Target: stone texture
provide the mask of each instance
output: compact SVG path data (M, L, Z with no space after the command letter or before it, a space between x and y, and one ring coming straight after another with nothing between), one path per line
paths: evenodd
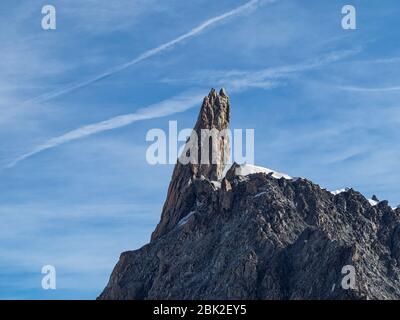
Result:
M171 230L190 208L193 204L195 197L193 193L193 183L194 179L206 178L212 181L217 181L221 179L224 168L229 159L230 148L229 139L219 139L219 149L217 146L213 149L217 156L213 164L211 151L210 154L209 165L203 163L201 155L202 145L210 142L202 140L201 130L205 129L221 131L228 128L230 117L230 111L229 98L223 88L218 94L213 88L207 97L205 97L199 113L198 119L193 130L196 132L198 139L198 158L197 163L182 164L178 161L174 169L171 181L169 186L166 200L163 209L160 222L157 226L151 237L152 242L156 239ZM215 138L210 144L216 142Z
M264 173L253 174L244 177L235 175L236 164L232 166L219 186L213 180L220 177L220 169L186 167L177 165L174 172L160 224L157 228L150 243L137 250L122 253L106 287L98 299L400 299L400 209L392 210L384 200L373 207L364 196L353 189L334 195L305 179L277 179ZM205 100L197 124L228 125L229 105L225 92L218 95L213 90ZM343 279L342 268L347 265L354 266L356 272L355 289L344 290L341 284ZM227 109L222 117L216 116L217 105ZM190 213L187 222L179 225L178 221Z

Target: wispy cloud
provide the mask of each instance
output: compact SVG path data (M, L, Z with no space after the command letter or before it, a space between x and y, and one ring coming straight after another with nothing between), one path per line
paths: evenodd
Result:
M347 91L360 92L383 92L400 91L400 86L386 87L368 87L348 86L337 86L336 88Z
M132 60L120 65L114 67L109 70L84 81L72 84L64 87L38 96L25 102L25 103L38 102L44 102L62 95L76 90L90 85L128 68L138 63L156 55L182 42L199 34L208 28L227 19L244 13L255 8L262 3L266 2L266 0L252 0L227 12L202 22L201 24L180 36L172 40L162 44L141 54ZM268 0L269 4L277 0Z
M198 105L204 95L204 90L194 91L192 90L179 95L141 109L134 113L117 116L104 121L84 126L66 133L60 136L51 139L44 143L34 148L29 152L22 155L15 159L6 166L6 168L10 168L14 166L19 162L41 152L71 141L83 138L97 133L122 127L138 121L163 117L169 115L181 112Z
M396 63L400 62L400 57L389 57L385 58L381 58L365 60L360 61L356 61L356 62L361 63L369 63L367 64L374 63L383 63L381 64L388 63Z
M335 51L310 60L295 64L289 64L281 66L261 69L254 71L230 70L226 71L216 70L210 70L193 75L195 76L176 79L171 79L167 78L162 80L164 82L182 82L194 84L202 83L215 84L228 87L230 92L235 91L239 91L254 87L266 89L270 89L282 84L279 81L289 78L295 74L312 70L343 59L361 52L361 48L354 48L356 49Z
M268 80L287 78L291 75L294 74L307 71L318 68L323 66L343 59L349 56L359 53L362 50L359 48L350 50L336 51L329 54L303 63L284 66L273 68L264 69L256 72L250 72L245 73L238 77L236 74L235 79L231 80L231 83L235 89L236 88L241 89L250 87L259 86L259 84L267 83L268 85Z
M177 113L182 112L199 104L205 91L190 91L139 110L135 113L117 116L110 119L93 124L87 125L51 139L44 143L32 149L33 150L18 157L8 164L5 168L11 168L21 161L41 152L58 146L68 142L86 137L97 133L122 127L138 121L157 118ZM292 73L304 71L319 67L339 60L359 52L359 48L353 50L337 51L310 61L304 63L267 69L253 73L237 71L231 71L227 76L233 79L230 80L231 92L236 92L253 87L275 86L279 84L273 82L269 82L268 79L274 79L286 76ZM214 82L228 81L219 79Z

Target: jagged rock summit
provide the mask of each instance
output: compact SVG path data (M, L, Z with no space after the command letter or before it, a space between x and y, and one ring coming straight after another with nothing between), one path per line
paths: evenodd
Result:
M157 226L151 237L152 241L156 240L157 238L170 231L184 215L193 199L193 184L194 180L204 178L213 181L221 180L223 171L229 159L229 140L224 140L220 145L220 150L216 150L219 158L216 164L212 164L212 159L209 159L210 165L202 164L200 151L199 156L198 164L191 163L184 165L179 162L175 166L170 184L168 189L167 198L162 211L161 220ZM225 89L221 89L219 95L213 88L207 97L204 98L197 121L193 129L196 133L198 137L201 137L201 129L215 129L220 131L228 128L230 119L230 111L229 98L226 93ZM202 142L200 138L198 141L198 149L201 150L200 146ZM210 152L209 156L213 156Z
M330 192L305 179L295 178L264 168L233 164L224 177L224 165L228 160L229 140L219 148L221 161L219 165L184 165L177 163L172 177L160 222L153 234L150 243L137 250L122 253L106 287L98 299L400 299L400 209L393 210L386 201L380 201L375 197L373 202L368 201L363 195L352 189ZM213 90L204 100L195 129L210 128L225 129L229 124L229 99L224 89L218 94ZM355 273L352 281L347 273L352 267Z

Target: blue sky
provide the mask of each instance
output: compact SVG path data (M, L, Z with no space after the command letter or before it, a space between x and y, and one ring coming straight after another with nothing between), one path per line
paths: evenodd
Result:
M331 190L352 186L370 198L374 193L381 199L388 199L393 206L400 204L398 160L400 156L400 49L398 44L400 7L396 1L350 1L357 8L357 30L342 30L341 25L341 9L348 1L297 1L293 0L227 1L195 0L191 1L131 0L107 1L79 0L6 1L0 4L0 298L33 299L93 299L101 292L121 252L138 248L147 242L159 218L173 167L169 165L149 166L146 161L146 132L153 128L168 128L168 121L177 120L179 129L193 127L203 97L211 87L226 87L232 103L232 128L255 128L255 163L292 175L305 177ZM41 28L41 7L50 3L57 8L57 30L45 31ZM48 264L55 265L57 272L57 290L44 291L41 287L41 267ZM103 131L101 122L109 120L110 130ZM111 74L100 81L92 81L104 73ZM169 43L183 35L184 39Z

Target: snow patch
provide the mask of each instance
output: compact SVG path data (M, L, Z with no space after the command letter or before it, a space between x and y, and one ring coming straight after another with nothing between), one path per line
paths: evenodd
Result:
M341 193L346 192L350 189L348 188L344 188L346 189L341 189L333 191L330 191L331 194L336 195L340 194ZM380 201L376 201L372 199L367 199L371 206L376 206L379 202Z
M329 191L332 193L330 194L337 195L344 192L348 191L348 189L346 188L344 189L340 189L333 191Z
M257 198L267 193L268 192L264 191L259 193L255 195L254 194L254 198Z
M375 206L380 202L371 199L367 199L368 201L371 205L371 206Z
M293 179L289 175L282 173L266 168L247 164L246 164L242 165L241 165L237 168L236 169L235 174L241 176L246 176L251 174L260 173L270 174L271 173L274 178L279 179L283 178L289 180Z
M192 215L196 212L194 211L191 212L185 216L178 222L177 226L180 227L187 223Z
M272 172L272 177L279 179L284 178L284 179L296 181L304 178L299 177L294 178L284 173L281 173L268 168L247 164L243 164L236 168L235 173L238 176L246 176L252 174L260 173L271 174ZM343 188L345 189L340 189L332 191L328 191L333 195L337 195L344 192L348 192L349 188ZM230 170L233 164L227 164L223 171L222 177L225 177L227 172ZM367 199L372 206L376 206L379 202L371 199ZM258 197L266 193L262 192L255 195L254 198ZM218 184L217 183L213 185L218 188ZM400 206L396 207L400 209ZM397 208L391 208L394 210Z
M217 189L220 189L221 187L221 182L217 181L211 181L212 185Z

